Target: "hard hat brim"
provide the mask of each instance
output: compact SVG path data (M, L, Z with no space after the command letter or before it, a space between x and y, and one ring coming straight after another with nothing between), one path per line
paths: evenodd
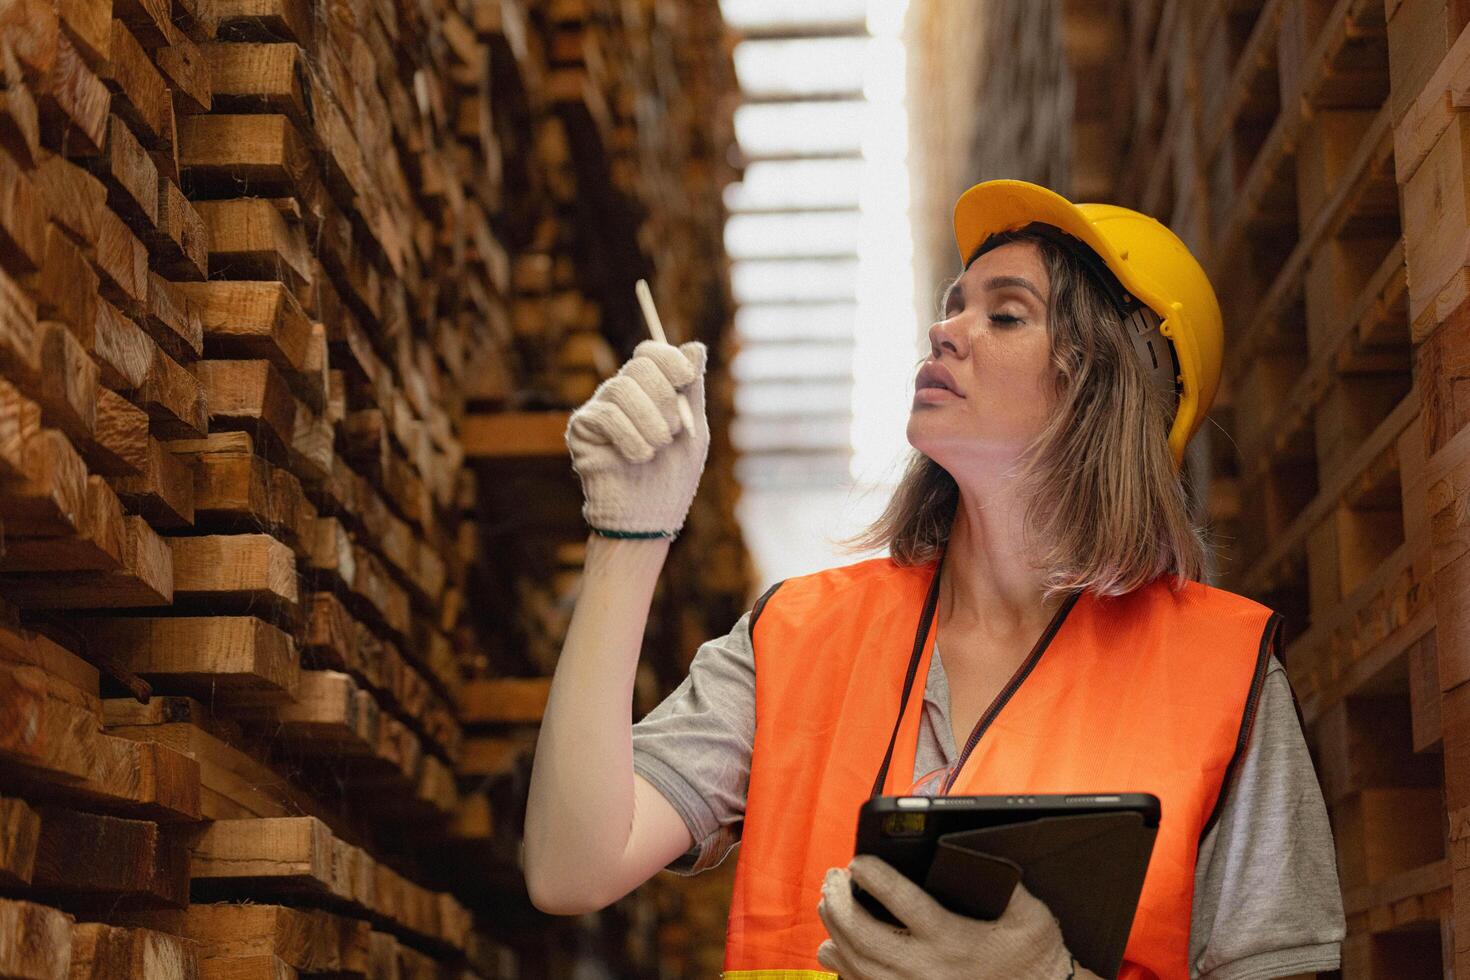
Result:
M1055 192L1035 184L1020 180L998 179L976 184L962 194L955 205L953 218L955 238L962 263L968 263L975 250L990 236L1000 232L1016 230L1035 221L1050 224L1087 244L1112 268L1116 269L1120 263L1110 244L1096 233L1091 223L1079 207Z

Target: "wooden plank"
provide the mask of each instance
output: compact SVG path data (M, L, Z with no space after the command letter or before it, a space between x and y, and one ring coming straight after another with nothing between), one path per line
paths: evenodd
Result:
M10 540L0 561L0 572L114 571L122 566L127 548L125 520L119 500L101 476L90 476L88 482L83 514L78 522L79 533L74 536L31 538L18 537Z
M259 618L248 616L176 616L172 617L77 618L73 625L89 642L103 646L126 667L162 689L196 694L233 703L283 703L293 699L299 679L298 659L294 643L287 634Z
M95 255L99 232L99 218L106 201L106 188L96 177L81 167L59 155L47 155L30 175L37 195L53 222L65 228L69 235L82 246L84 255L89 258Z
M237 194L258 193L302 194L309 200L317 183L306 146L294 125L283 115L210 115L187 116L179 124L180 165L190 182L220 189L233 189Z
M96 899L141 901L179 908L189 903L189 850L181 837L153 822L111 817L49 806L40 809L41 825L32 884L40 895L96 908Z
M269 534L231 534L169 538L175 570L175 598L208 601L213 608L235 608L263 603L267 610L278 604L294 607L298 601L298 579L295 557L289 547Z
M176 183L169 176L160 174L158 187L159 209L157 232L146 239L154 257L157 268L170 278L185 280L202 280L208 275L209 231L196 206L186 198Z
M299 125L308 125L310 117L307 89L307 74L302 48L296 43L268 43L234 42L201 45L201 52L208 65L214 101L218 111L239 113L268 111L288 115Z
M170 120L172 109L168 87L152 61L123 21L113 20L108 58L98 74L113 93L112 111L125 120L150 147L155 147L172 128Z
M77 532L85 507L87 471L80 457L63 434L53 429L40 429L26 438L21 450L22 479L0 490L0 516L10 528L23 527L30 536L69 535Z
M461 720L466 724L534 724L539 722L544 712L550 688L550 678L506 678L470 680L463 683L457 693Z
M172 565L168 548L142 517L124 517L124 527L126 535L121 567L112 571L61 572L45 575L33 573L7 577L3 587L7 599L24 608L51 609L148 607L167 605L172 602Z
M205 360L198 364L198 377L206 394L211 428L231 429L242 428L250 431L280 458L293 440L297 405L282 377L267 360Z
M108 388L99 386L96 391L95 423L92 435L81 442L80 448L90 471L109 477L138 476L150 465L148 414Z
M570 412L546 412L506 412L484 415L469 415L460 430L466 460L482 460L544 458L561 458L567 456L565 434Z
M280 282L212 281L200 283L178 283L175 289L199 308L204 332L205 355L214 359L265 359L287 375L304 373L311 334L311 323L290 291Z
M132 929L93 922L76 924L72 937L71 980L132 980L137 977L152 980L198 980L199 968L192 945L174 936L148 929Z
M105 300L99 302L98 317L89 336L82 341L100 367L102 383L115 391L123 392L137 390L146 384L152 371L156 345L138 325Z
M289 221L272 202L259 198L239 198L226 200L197 202L198 211L208 229L210 268L217 278L242 279L276 279L296 288L312 280L309 248L300 224ZM231 48L238 45L222 45Z
M29 902L0 899L0 975L10 980L67 980L70 968L72 917L58 910Z
M0 799L0 885L11 887L28 885L32 877L40 831L40 816L23 800L13 797Z
M59 0L56 9L60 24L81 55L94 71L102 71L107 60L111 41L112 11L112 0Z
M131 315L140 315L146 312L148 293L148 253L143 243L120 217L109 209L102 209L97 217L98 231L95 253L95 265L105 300L114 304Z
M39 268L44 261L47 209L47 195L9 156L0 155L0 263L17 275L30 273Z
M192 362L203 353L203 324L201 315L196 306L180 293L180 285L151 272L148 278L147 321L159 343L165 346L171 355L183 362Z
M108 204L137 232L154 229L158 220L158 170L150 156L125 123L115 114L109 117L105 146L102 153L88 164L108 188Z
M302 972L329 972L360 976L366 974L370 924L320 911L267 905L216 904L194 905L183 911L121 911L116 918L178 935L199 942L202 958L273 955Z
M49 87L39 92L38 105L43 139L48 147L68 157L94 157L101 154L106 143L110 103L110 94L104 83L89 68L65 34L58 36L55 62L51 70Z
M317 893L345 900L353 899L351 869L334 865L335 852L333 835L325 824L310 816L214 821L192 846L191 875L195 881L219 885L226 884L264 894ZM359 851L362 860L371 860Z
M155 347L148 377L142 386L131 392L132 399L149 413L156 434L168 438L192 438L201 436L208 430L209 409L206 405L206 387L201 378L187 370L160 348Z
M63 321L74 329L85 330L96 321L97 313L97 295L100 285L97 275L88 264L80 251L57 225L50 225L46 228L44 257L40 274L35 278L38 317Z
M42 409L44 424L60 429L77 442L89 440L95 430L96 420L97 392L100 386L100 370L66 326L56 322L43 322L38 325L42 363L47 367L39 375L35 396Z
M145 463L138 475L115 478L112 482L121 499L133 510L141 514L157 527L168 529L191 527L194 522L194 475L188 463L168 450L157 439L147 438Z

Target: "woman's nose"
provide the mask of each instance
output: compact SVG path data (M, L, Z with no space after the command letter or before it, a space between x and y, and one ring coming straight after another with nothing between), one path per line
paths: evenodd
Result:
M933 324L927 331L933 357L937 359L942 353L947 352L959 358L967 357L969 348L968 341L963 330L958 323L958 317L949 317Z

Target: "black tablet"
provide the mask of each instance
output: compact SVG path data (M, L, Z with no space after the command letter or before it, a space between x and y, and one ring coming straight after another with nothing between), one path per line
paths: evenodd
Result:
M1114 976L1119 968L1161 817L1159 799L1149 793L1060 795L872 797L864 803L859 812L856 853L877 855L924 888L949 910L975 918L995 919L1003 912L1017 880L1046 904L1059 920L1069 949L1080 963L1104 977ZM876 916L891 923L898 922L874 898L854 886L859 902Z

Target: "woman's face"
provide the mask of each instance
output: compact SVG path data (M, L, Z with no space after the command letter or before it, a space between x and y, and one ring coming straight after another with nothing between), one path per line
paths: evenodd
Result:
M1051 365L1048 320L1050 282L1042 257L1034 243L1016 242L994 248L972 263L946 295L944 318L929 329L931 352L920 368L906 436L914 447L953 473L978 464L1011 462L1030 445L1046 423L1055 404L1055 370Z

